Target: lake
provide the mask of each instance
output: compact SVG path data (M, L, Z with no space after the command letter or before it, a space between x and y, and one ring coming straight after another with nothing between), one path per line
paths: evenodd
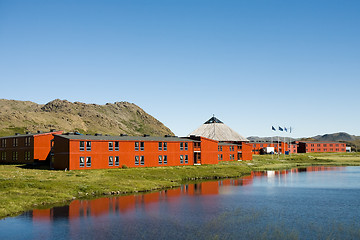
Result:
M184 185L179 188L144 194L102 198L91 200L74 200L67 206L41 210L35 209L20 216L6 219L0 221L0 239L285 239L360 239L360 167L307 167L309 168L280 171L254 172L249 176L239 179L228 179L220 181L209 181Z

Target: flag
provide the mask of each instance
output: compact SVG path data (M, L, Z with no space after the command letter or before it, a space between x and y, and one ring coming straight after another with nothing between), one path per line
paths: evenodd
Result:
M283 127L282 129L279 125L279 130L282 131L283 131Z
M287 132L288 131L286 127L284 127L284 130Z
M273 127L275 126L272 126L272 130L275 131L277 130Z

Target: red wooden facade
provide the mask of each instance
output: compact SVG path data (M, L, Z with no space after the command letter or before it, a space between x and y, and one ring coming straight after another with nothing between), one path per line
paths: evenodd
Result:
M31 163L48 160L50 159L51 147L52 141L55 134L61 134L63 131L54 131L43 133L39 131L38 133L17 134L13 136L1 137L0 140L0 163Z

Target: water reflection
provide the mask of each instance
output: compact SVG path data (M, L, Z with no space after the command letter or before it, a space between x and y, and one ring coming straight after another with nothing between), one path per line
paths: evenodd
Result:
M63 219L74 220L74 219L96 217L111 214L124 214L129 213L134 214L138 208L151 212L157 211L159 207L159 203L166 201L170 205L172 205L175 209L181 196L200 196L221 195L229 194L231 190L227 186L242 186L251 185L256 177L268 178L268 182L273 182L275 178L285 178L289 174L294 174L302 172L327 171L338 171L344 167L335 167L313 166L311 167L277 171L264 171L252 172L251 175L238 179L227 179L219 181L208 181L199 183L182 185L180 188L165 190L159 192L155 192L143 194L113 197L107 197L91 200L74 200L68 206L56 207L49 209L36 209L23 215L29 218L32 218L34 222L50 222Z

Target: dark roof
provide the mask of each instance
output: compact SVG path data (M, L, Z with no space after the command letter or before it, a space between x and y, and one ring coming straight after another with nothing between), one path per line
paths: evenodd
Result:
M213 117L209 119L209 120L204 123L205 124L220 123L224 123L218 119L217 118L213 116Z
M40 132L34 133L30 133L30 132L26 134L17 134L9 136L0 137L0 138L4 139L5 138L13 138L24 137L28 137L40 135L51 134L56 134L57 132L61 132L60 131L44 132L38 131Z
M115 136L103 135L99 136L91 135L67 135L63 134L61 135L56 135L56 136L68 139L79 140L93 140L114 141L147 141L168 142L197 142L197 141L185 138L176 137L172 136L165 137L145 136Z

